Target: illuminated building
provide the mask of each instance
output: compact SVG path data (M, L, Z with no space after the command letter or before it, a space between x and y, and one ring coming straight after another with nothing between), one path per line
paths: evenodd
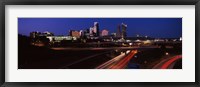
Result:
M93 28L94 32L94 36L99 36L99 23L98 22L94 22L94 27Z
M119 24L117 27L117 37L121 37L121 33L120 26Z
M54 34L50 32L46 31L41 34L44 36L54 36Z
M37 37L39 33L37 32L31 32L30 34L30 38L36 38Z
M90 36L90 31L91 30L87 29L83 31L85 32L84 33L83 37L85 38L89 38Z
M77 31L72 31L72 36L75 37L80 38L80 33Z
M116 37L116 33L111 33L111 36Z
M90 27L89 32L90 36L93 36L94 32L93 27Z
M102 29L101 36L108 36L109 31L105 29L103 31Z
M84 36L84 34L85 34L83 30L80 30L79 32L80 36Z
M122 24L122 39L124 39L127 35L126 31L127 27L127 25L123 23Z
M73 39L72 36L47 36L47 38L48 38L50 42L60 42L64 40L72 40Z
M80 38L80 32L75 30L70 30L69 35L73 37Z
M69 30L69 36L72 36L72 31L75 31L73 30Z
M35 32L31 32L30 35L31 38L34 38L46 36L54 36L54 34L47 31L42 33L37 31Z

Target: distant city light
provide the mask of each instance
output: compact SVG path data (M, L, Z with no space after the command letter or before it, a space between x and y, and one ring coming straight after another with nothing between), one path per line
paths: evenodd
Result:
M166 51L165 55L169 55L168 51L167 53Z

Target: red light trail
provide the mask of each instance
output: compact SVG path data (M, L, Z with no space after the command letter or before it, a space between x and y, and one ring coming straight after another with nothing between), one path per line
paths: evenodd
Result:
M133 51L129 51L125 52L129 54L126 56L125 53L122 54L112 59L97 67L97 69L120 69L125 68L125 67L133 56L137 53L137 50L131 50Z
M129 54L129 55L124 58L120 61L114 65L110 66L109 69L120 69L125 68L125 67L128 63L130 60L131 58L132 60L132 58L137 52L137 50L132 50Z
M166 62L161 66L161 69L166 69L173 63L177 60L182 58L182 55L179 55L175 56Z

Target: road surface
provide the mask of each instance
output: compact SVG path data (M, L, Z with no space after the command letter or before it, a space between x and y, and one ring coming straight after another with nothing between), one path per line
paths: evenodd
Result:
M133 51L128 50L128 51L125 52L127 53L122 53L122 54L106 62L95 68L98 69L121 69L125 68L128 63L133 56L137 53L137 50L131 50Z
M116 49L125 50L130 50L143 49L148 49L161 48L158 46L144 46L142 47L136 46L132 47L98 47L94 48L96 47L90 48L79 48L65 47L67 48L63 47L54 47L49 49L58 50L80 50L78 51L83 50L111 50L115 49L118 50Z
M181 59L182 59L182 55L177 55L169 58L167 58L163 60L159 63L154 66L153 69L168 69L173 68L174 63L178 60Z

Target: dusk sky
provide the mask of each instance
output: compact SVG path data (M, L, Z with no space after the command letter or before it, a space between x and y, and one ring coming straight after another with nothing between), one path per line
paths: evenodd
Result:
M99 25L100 31L104 29L105 29L109 30L109 34L113 33L114 31L116 34L117 30L117 25L122 23L127 24L127 33L128 37L135 37L137 33L138 34L142 36L148 36L158 38L178 38L182 36L182 18L18 18L18 30L19 34L29 36L30 32L34 31L45 32L43 31L48 31L53 33L56 35L68 35L69 32L67 31L72 30L84 30L88 29L95 24L93 23L95 22L99 22Z

